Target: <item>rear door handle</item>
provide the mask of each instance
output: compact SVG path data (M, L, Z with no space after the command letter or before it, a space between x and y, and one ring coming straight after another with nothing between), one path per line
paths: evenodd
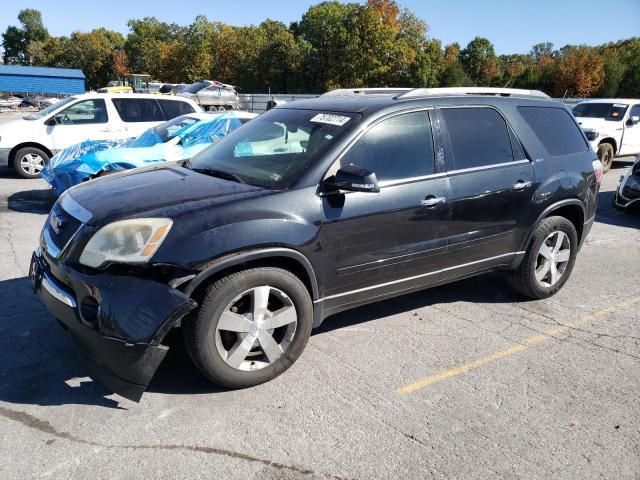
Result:
M422 200L420 204L425 207L430 207L445 203L446 201L446 197L441 197L429 196Z
M532 182L530 181L525 182L521 180L519 180L513 185L513 189L516 190L521 190L529 187L532 186Z

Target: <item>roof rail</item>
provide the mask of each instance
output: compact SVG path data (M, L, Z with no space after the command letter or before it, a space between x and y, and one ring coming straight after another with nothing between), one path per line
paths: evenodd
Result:
M398 95L411 92L414 89L408 88L389 88L381 87L379 88L365 88L343 89L338 89L332 90L321 95L321 97L336 96L349 96L372 95Z
M510 88L478 87L448 87L446 88L417 88L399 94L394 97L396 99L405 99L435 96L472 95L487 95L525 97L530 97L544 99L551 99L548 95L541 91L537 90L518 89Z

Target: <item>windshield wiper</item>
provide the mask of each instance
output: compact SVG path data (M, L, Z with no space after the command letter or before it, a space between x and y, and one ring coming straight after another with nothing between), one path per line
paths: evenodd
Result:
M237 183L246 184L246 183L241 177L236 174L229 172L212 168L192 168L193 171L207 175L237 182Z

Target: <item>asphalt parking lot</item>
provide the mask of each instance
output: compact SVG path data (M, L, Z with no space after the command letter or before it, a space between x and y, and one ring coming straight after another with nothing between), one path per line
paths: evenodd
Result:
M492 274L364 307L332 317L313 335L302 358L286 374L265 385L241 391L223 391L208 383L190 362L177 335L171 341L171 350L139 405L111 394L90 380L71 340L37 301L27 279L28 263L50 204L44 181L18 179L7 169L0 170L0 479L42 478L78 479L187 478L326 479L415 478L640 479L640 216L621 213L612 208L612 191L629 162L617 162L604 179L596 222L579 258L571 279L558 295L546 301L526 301L511 292L499 274Z

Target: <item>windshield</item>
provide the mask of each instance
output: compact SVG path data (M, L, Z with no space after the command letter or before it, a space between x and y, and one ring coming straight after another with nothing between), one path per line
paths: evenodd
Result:
M576 105L573 109L573 113L575 117L599 118L614 121L621 121L625 115L628 105L624 104L595 102L593 103L583 103Z
M325 151L342 134L354 124L354 114L285 109L274 109L263 114L226 136L218 143L208 148L195 157L188 165L195 170L215 170L225 172L240 178L247 183L273 189L280 189L289 187L311 162Z
M44 117L67 104L77 99L74 97L68 97L63 99L58 102L30 115L23 117L26 120L36 120L40 119Z
M182 90L181 89L181 93L195 93L209 86L210 84L206 82L197 82L193 84L186 87Z
M197 118L188 116L179 116L158 126L153 129L157 135L161 138L162 142L165 143L175 138L176 134L185 128L194 124L201 120Z

